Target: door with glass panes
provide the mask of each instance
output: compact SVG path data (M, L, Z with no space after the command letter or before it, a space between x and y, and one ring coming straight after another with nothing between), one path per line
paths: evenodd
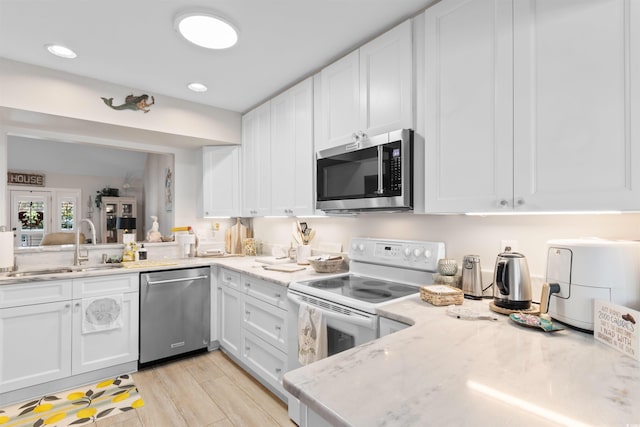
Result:
M46 233L62 232L75 233L77 221L80 217L80 190L74 189L43 189L38 190L16 189L10 189L11 210L10 215L10 225L16 236L16 246L30 247L40 245Z

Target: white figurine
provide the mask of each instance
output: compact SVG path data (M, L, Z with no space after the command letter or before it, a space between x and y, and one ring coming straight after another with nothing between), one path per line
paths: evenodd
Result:
M162 241L161 237L161 233L159 232L159 228L158 217L156 216L150 216L153 221L152 227L147 233L147 241L150 242L160 242Z

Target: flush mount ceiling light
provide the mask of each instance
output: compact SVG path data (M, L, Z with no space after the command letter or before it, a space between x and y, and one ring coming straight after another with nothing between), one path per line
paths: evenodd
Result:
M48 44L44 47L52 54L62 58L71 59L76 58L77 54L72 50L64 46L56 44Z
M237 31L231 24L220 18L214 15L205 13L193 13L180 14L175 21L175 27L184 38L192 43L205 48L212 49L226 49L236 44L238 40L238 35Z
M187 85L188 89L189 89L194 92L205 92L208 90L207 86L201 83L195 82L191 83L190 83Z

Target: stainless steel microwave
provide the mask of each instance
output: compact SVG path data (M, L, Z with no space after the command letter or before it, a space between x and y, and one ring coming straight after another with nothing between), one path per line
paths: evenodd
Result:
M409 129L402 129L370 137L362 136L352 143L320 151L316 155L317 190L316 194L317 200L316 207L321 210L331 212L384 211L407 210L413 209L413 194L412 190L413 172L413 131Z

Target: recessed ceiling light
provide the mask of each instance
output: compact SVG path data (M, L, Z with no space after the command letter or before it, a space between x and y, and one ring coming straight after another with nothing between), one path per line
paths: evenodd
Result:
M55 44L49 44L45 46L50 53L59 57L70 59L76 58L77 54L72 50L64 46Z
M187 85L188 89L195 92L205 92L208 90L207 86L201 83L195 82L194 82Z
M183 37L192 43L205 48L214 49L226 49L236 44L238 39L238 34L235 28L230 24L224 20L218 17L204 13L191 13L179 15L176 19L175 27Z

